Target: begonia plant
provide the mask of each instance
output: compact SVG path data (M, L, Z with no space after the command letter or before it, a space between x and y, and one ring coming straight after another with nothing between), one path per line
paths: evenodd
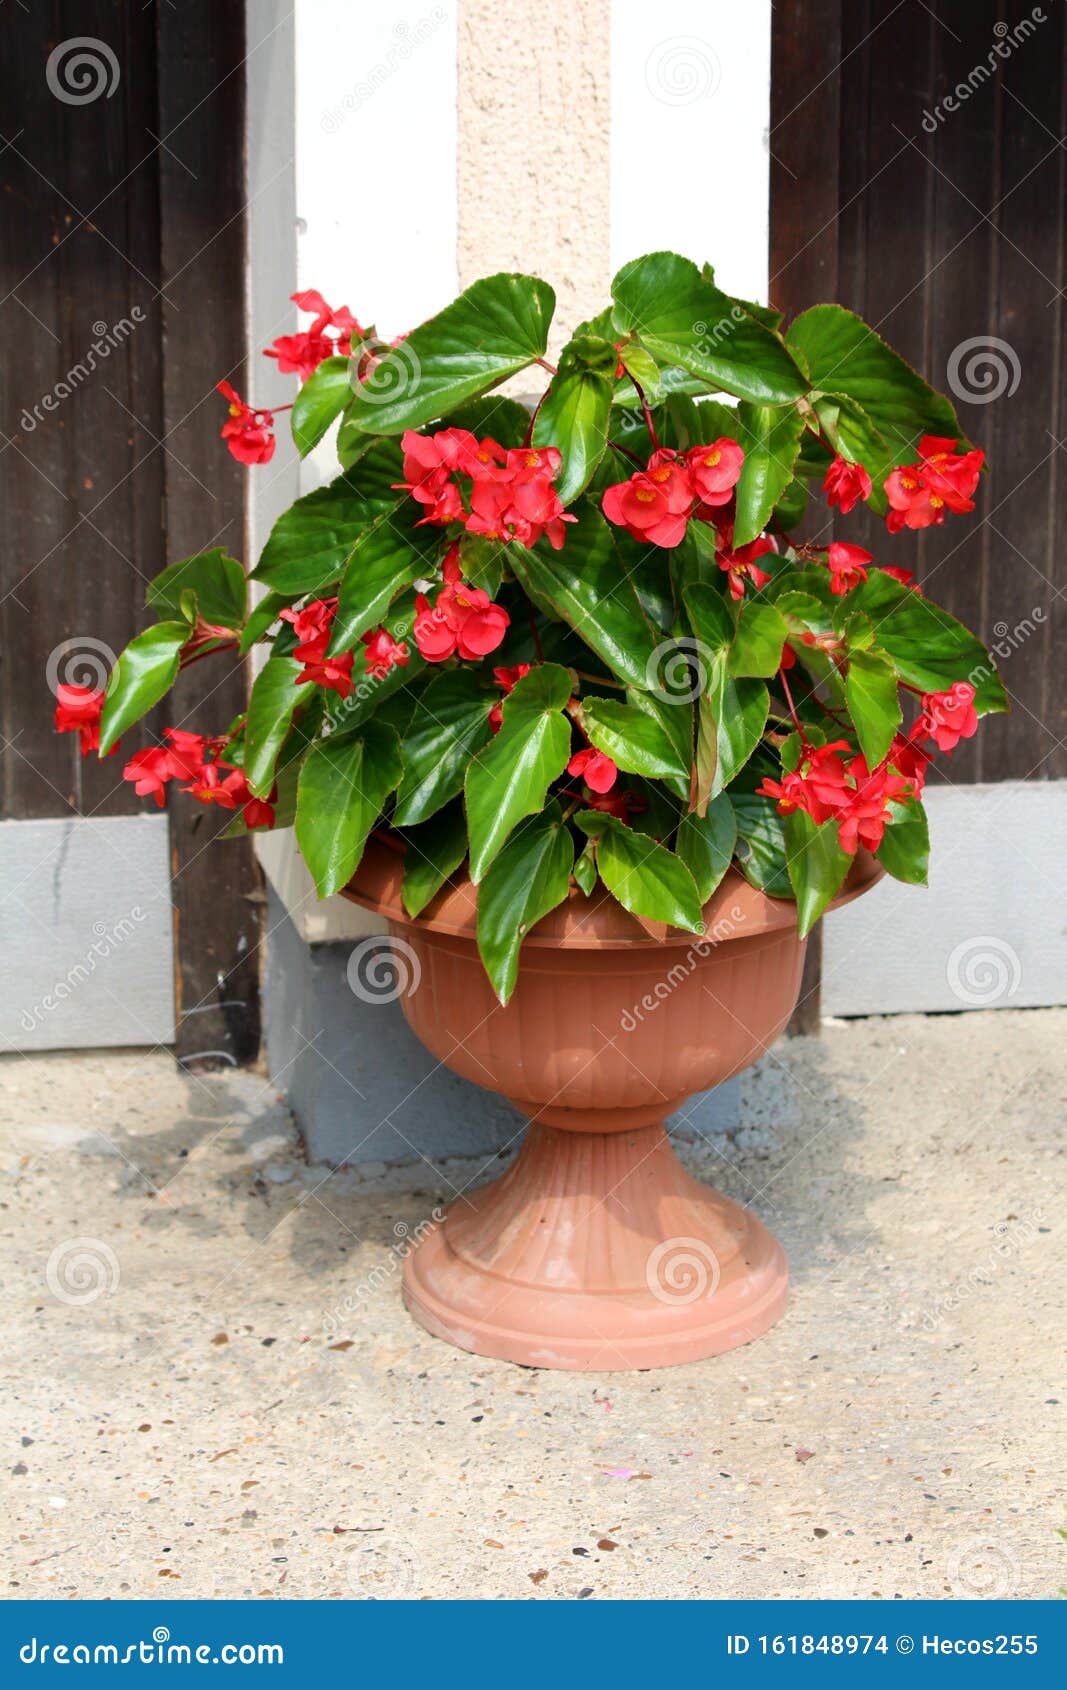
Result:
M702 909L732 864L769 896L795 899L805 934L838 892L860 847L902 881L924 882L929 845L922 786L934 749L949 753L1007 698L980 640L925 597L909 570L844 540L795 538L813 492L824 521L864 504L886 520L886 543L973 510L984 454L965 439L953 408L855 314L833 303L813 306L785 328L779 312L723 294L709 267L662 252L628 263L614 279L611 305L575 330L553 366L545 357L555 295L542 279L507 273L478 280L438 315L390 345L313 290L293 296L312 326L277 340L266 354L300 379L290 423L302 455L335 430L340 474L293 504L276 522L248 583L243 565L217 548L172 565L151 583L146 600L159 619L120 654L104 693L61 687L55 726L79 733L82 751L109 755L194 659L266 646L244 715L211 739L179 727L125 757L124 777L161 806L172 781L196 801L235 812L231 832L291 825L321 897L346 886L374 829L404 842L404 906L418 918L449 878L465 872L478 887L478 940L486 969L502 1002L514 990L522 938L576 886L590 895L599 883L642 922L702 933ZM263 466L275 453L274 414L218 383L229 406L221 437L239 462ZM528 404L494 392L505 382L542 392Z

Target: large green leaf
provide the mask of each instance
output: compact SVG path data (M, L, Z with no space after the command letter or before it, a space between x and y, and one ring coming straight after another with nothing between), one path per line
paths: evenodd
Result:
M358 866L368 836L379 817L386 800L401 779L402 767L399 741L394 730L372 719L352 733L317 742L304 762L299 775L295 830L298 847L313 877L320 897L329 896L347 883Z
M870 767L874 768L887 753L902 716L896 674L893 664L884 656L871 651L854 651L850 657L845 687L847 707L858 737L860 748Z
M953 617L883 571L872 568L867 580L850 595L850 601L871 618L878 644L889 654L902 680L925 691L944 691L960 680L969 682L976 688L975 707L979 715L1008 709L1007 696L992 659L979 640Z
M610 757L621 770L652 778L675 779L687 793L690 773L690 758L680 756L678 746L664 724L656 717L633 704L623 704L613 698L584 698L582 705L582 725L592 745Z
M596 852L598 871L606 887L623 907L639 917L703 933L703 918L696 883L687 866L672 851L644 835L636 833L618 819L596 811L579 811L573 819L579 828L597 839Z
M555 301L552 289L538 278L514 274L499 274L476 281L449 306L415 330L385 356L356 391L346 417L352 427L391 436L441 417L445 411L486 392L543 355Z
M406 834L407 850L405 857L401 897L407 913L414 917L420 913L463 862L467 854L467 828L462 806L457 804L439 812L430 822Z
M245 619L247 584L243 566L222 548L217 548L173 564L154 577L146 591L146 603L162 620L183 618L181 599L190 590L195 594L198 615L206 622L229 629L239 628Z
M735 857L744 875L752 884L772 897L789 899L794 895L788 871L783 818L778 813L774 800L751 793L734 791L730 796L736 819L738 836Z
M192 632L186 621L167 621L158 623L134 638L120 655L108 679L100 726L100 756L106 755L124 732L150 710L167 692L177 676L181 651Z
M706 903L723 879L732 859L737 837L737 823L730 797L723 793L711 802L704 817L692 812L684 816L678 829L675 851L691 872L702 904Z
M812 387L832 395L841 394L857 402L889 444L893 464L914 459L920 437L925 434L963 438L962 430L950 401L935 391L857 315L834 303L814 306L797 318L788 331L787 342L801 353L809 366ZM882 474L891 464L866 464L872 474Z
M275 655L270 657L257 676L251 692L245 731L245 772L251 792L265 798L273 785L278 756L288 734L295 711L306 698L313 683L296 684L303 664L290 656Z
M562 454L563 466L555 486L564 504L568 504L588 485L605 451L612 398L611 369L607 374L588 367L579 353L568 347L561 353L559 366L537 411L532 438L535 446L556 446Z
M592 502L582 501L575 507L578 523L567 527L564 548L556 553L544 539L531 551L513 542L508 555L513 574L532 597L572 627L620 679L646 690L659 638L640 605L632 582L624 571L606 523Z
M929 858L929 830L927 814L922 803L915 799L905 803L889 801L892 818L887 826L882 842L875 854L890 875L906 883L927 885Z
M357 537L350 554L340 588L338 606L331 633L330 650L334 653L350 650L360 636L380 623L396 597L419 578L426 575L430 567L420 537L401 526L396 512L391 511L381 515Z
M733 619L718 586L698 582L686 589L683 596L687 613L696 638L702 688L698 705L697 784L693 806L701 815L706 810L708 799L723 791L741 770L760 741L769 711L769 695L766 685L756 678L732 676L729 671L730 643L735 633Z
M677 364L713 389L721 389L760 404L783 404L806 393L809 384L788 349L777 336L725 294L688 259L664 251L635 260L620 270L612 285L615 329L621 334L635 334L661 365Z
M789 876L798 904L798 929L801 937L805 937L841 887L853 860L838 844L836 821L832 818L818 827L803 810L797 810L785 818L784 828Z
M470 871L473 882L480 882L519 820L542 809L549 784L561 775L570 757L571 725L563 710L571 695L571 677L564 668L547 663L521 679L503 705L503 726L489 745L469 765L465 782L466 804L470 842Z
M464 668L440 674L430 683L416 705L403 740L404 774L399 787L395 817L398 826L409 826L425 821L462 790L468 763L492 737L488 716L501 695L485 688L476 669Z
M290 419L293 439L302 457L307 455L324 436L331 425L348 403L352 394L350 371L351 360L345 355L325 358L301 386L294 401Z
M340 578L355 544L372 523L393 514L404 495L390 493L385 497L369 497L354 480L366 466L362 463L327 485L297 500L275 523L252 577L280 592L295 595L317 593Z
M780 666L782 647L788 637L789 629L784 617L775 605L747 598L739 603L737 628L729 652L728 667L731 674L738 677L772 677Z
M762 533L779 501L791 483L805 423L796 404L774 407L743 403L739 407L740 441L746 453L736 491L736 513L733 538L736 546L747 544Z
M517 981L520 946L534 925L568 897L575 845L558 804L553 802L539 815L520 827L497 856L479 888L477 911L477 942L486 971L502 1004L507 1004Z

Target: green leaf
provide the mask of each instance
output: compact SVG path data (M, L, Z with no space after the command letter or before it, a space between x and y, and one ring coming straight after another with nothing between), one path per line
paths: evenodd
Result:
M380 815L386 799L399 782L402 770L399 740L393 730L371 719L355 732L318 742L309 753L299 775L295 830L297 843L322 898L345 886L359 865L367 837Z
M952 616L881 570L872 569L867 580L849 596L855 606L871 618L879 644L893 661L902 680L925 691L947 691L956 681L968 681L976 688L975 707L979 715L1008 709L1008 699L992 659L979 640Z
M532 438L534 446L554 446L560 450L564 462L555 488L566 506L585 489L594 474L606 448L612 393L611 377L564 362L562 354L559 371L553 378L537 413Z
M887 658L874 652L854 650L850 653L845 689L847 707L858 737L860 748L870 767L874 768L886 754L902 718L896 671Z
M691 627L701 649L699 653L703 668L707 668L715 654L728 648L735 637L736 631L734 619L724 593L716 583L698 581L685 588L683 596Z
M710 691L700 702L709 704L715 719L718 760L711 795L715 796L728 786L748 761L761 739L769 711L769 696L766 684L756 679L731 677L727 674L725 658L721 657L716 662Z
M346 355L325 358L302 384L294 401L290 419L293 438L301 457L305 457L318 443L352 398L350 367L351 361Z
M186 621L164 621L137 635L120 655L108 679L100 726L100 757L106 755L125 731L149 711L167 692L177 676L182 648L190 637L190 627Z
M633 342L623 346L618 355L627 373L641 388L651 406L656 404L659 398L660 384L660 372L653 358L639 343Z
M351 649L362 634L380 623L396 597L427 572L430 566L420 538L401 528L395 512L391 511L380 516L358 536L351 550L339 591L339 601L331 632L330 653L338 653Z
M564 548L556 553L545 539L531 551L512 541L508 554L512 572L529 594L575 630L619 678L645 690L659 639L639 603L632 583L622 568L606 522L592 503L584 500L575 507L578 523L567 527Z
M612 285L615 327L620 334L635 334L660 365L677 364L713 389L722 389L759 404L783 404L806 393L809 384L787 348L777 336L716 287L692 262L668 251L637 259L620 270Z
M706 903L723 879L732 859L737 838L737 823L730 797L721 793L709 806L703 818L693 812L684 816L679 826L676 843L676 853L692 874L702 906Z
M790 899L793 892L788 870L783 820L777 812L775 801L752 793L731 792L730 797L736 819L738 834L735 857L742 872L751 884L772 897Z
M542 809L549 784L561 775L570 756L571 724L562 711L571 694L571 676L556 664L543 664L521 679L503 704L503 726L489 745L468 767L465 783L472 881L479 883L519 820Z
M280 592L298 596L304 593L317 593L340 578L355 544L372 523L395 512L403 495L389 493L387 497L370 497L354 479L366 469L365 461L327 485L297 500L275 523L252 577Z
M772 677L780 666L782 647L788 637L789 629L784 617L774 605L747 598L740 602L737 628L728 657L728 671L736 677Z
M801 937L806 936L839 890L853 860L838 844L837 822L832 818L818 827L806 812L798 809L785 818L785 836L789 876L796 896L798 908L798 929Z
M245 731L245 771L249 786L255 795L266 798L274 781L277 759L288 734L295 711L307 697L311 682L298 685L296 680L304 665L290 656L274 655L268 659L256 678L251 692Z
M500 695L482 685L477 669L464 668L440 674L430 683L416 705L403 740L404 774L399 788L395 818L398 826L409 826L425 821L461 791L469 762L492 737L488 718Z
M633 704L623 704L613 698L585 698L582 703L582 725L592 745L611 758L621 770L652 778L675 779L687 796L690 776L690 757L680 757L676 743L660 720Z
M245 655L279 618L280 612L293 602L293 595L267 591L253 608L246 621L240 638L239 649L241 655Z
M182 595L191 590L195 595L197 611L205 622L230 629L239 628L245 619L247 588L246 578L242 565L222 548L217 548L173 564L154 577L146 591L146 603L162 620L183 618Z
M915 799L904 803L891 800L889 806L892 818L886 828L882 842L875 854L890 875L906 883L926 886L928 877L929 851L929 830L927 814L922 803Z
M578 886L585 896L591 896L598 880L595 856L594 841L590 838L582 851L576 858L573 865L573 875Z
M507 1004L516 984L521 943L533 926L568 897L575 845L557 803L551 803L543 813L518 829L496 858L479 888L477 907L477 943L487 974L502 1004Z
M890 466L913 460L922 434L964 438L952 404L930 386L858 316L835 303L813 306L796 319L788 331L787 343L801 352L810 368L811 386L832 395L843 395L857 403L889 445L890 461L864 462L872 475L880 478ZM857 444L869 451L876 451L876 441L864 443L861 430Z
M736 514L733 539L736 546L747 544L761 534L783 494L791 483L804 429L803 419L796 405L772 407L742 403L739 407L739 421L743 432L737 436L746 453L736 491Z
M697 583L684 590L684 603L698 643L699 668L702 685L698 706L697 785L694 808L703 815L709 799L722 791L737 775L759 743L769 711L769 695L766 685L758 679L732 676L729 672L729 647L735 633L733 620L721 590L709 583Z
M463 862L467 854L467 828L462 806L454 805L436 815L431 822L406 835L407 848L401 894L404 907L413 918L420 913Z
M647 920L662 922L698 933L704 932L701 903L694 878L684 863L666 847L634 831L615 818L595 811L579 811L573 819L579 828L597 839L596 854L599 874L606 887L625 909Z
M460 406L441 419L438 427L463 429L475 435L479 440L487 436L506 447L519 447L523 441L530 421L530 411L518 401L499 394L490 394Z
M500 273L477 281L441 312L413 331L398 347L388 352L355 393L348 414L353 427L392 436L440 417L445 411L486 392L543 355L556 297L549 285L535 277Z

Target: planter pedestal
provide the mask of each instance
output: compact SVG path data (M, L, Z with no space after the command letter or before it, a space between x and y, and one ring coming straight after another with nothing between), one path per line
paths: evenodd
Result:
M482 967L476 944L476 889L465 878L445 887L417 922L406 915L400 897L403 857L388 841L373 839L347 895L387 916L396 953L402 1010L415 1034L439 1061L471 1081L502 1093L532 1122L516 1163L499 1179L458 1199L406 1260L403 1279L407 1307L427 1330L467 1350L528 1365L577 1370L639 1369L697 1360L734 1348L763 1333L784 1311L789 1273L781 1247L753 1214L691 1177L681 1166L661 1124L690 1096L731 1078L771 1045L790 1017L799 989L805 946L796 933L796 905L772 899L730 870L704 910L705 934L697 938L639 922L603 893L587 898L577 889L525 939L515 993L505 1009L498 1002ZM861 853L837 902L857 896L879 876L878 864Z
M756 1217L687 1174L660 1123L613 1132L573 1130L533 1121L515 1164L501 1178L457 1201L404 1263L404 1296L410 1312L430 1332L467 1350L535 1367L596 1371L649 1368L702 1359L739 1346L762 1334L784 1311L789 1273L782 1248Z

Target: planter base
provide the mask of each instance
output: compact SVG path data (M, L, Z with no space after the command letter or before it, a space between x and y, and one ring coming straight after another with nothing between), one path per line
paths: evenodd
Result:
M782 1248L754 1215L693 1178L682 1167L661 1124L611 1132L572 1131L534 1121L514 1166L504 1176L452 1205L441 1224L425 1237L404 1263L404 1296L412 1315L430 1332L468 1351L534 1367L592 1371L651 1368L703 1359L746 1343L766 1331L784 1311L789 1273Z

